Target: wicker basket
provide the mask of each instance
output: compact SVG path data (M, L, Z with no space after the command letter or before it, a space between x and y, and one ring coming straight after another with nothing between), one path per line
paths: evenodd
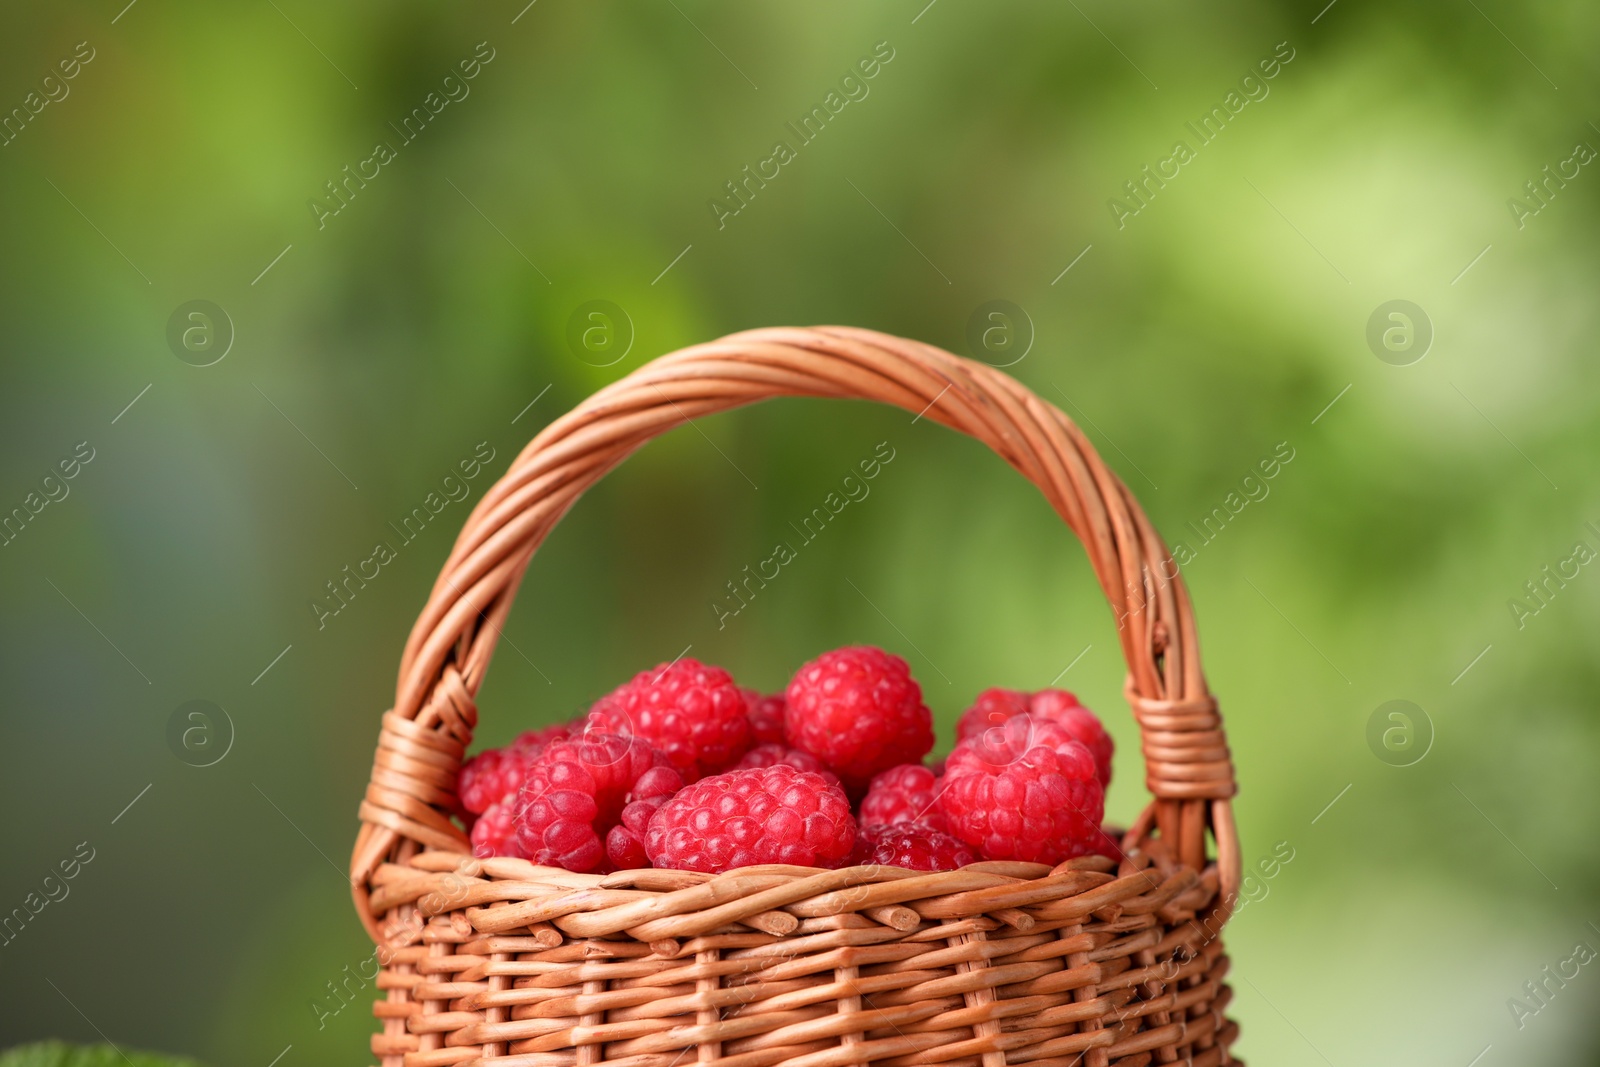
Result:
M1231 996L1220 938L1239 884L1239 852L1230 799L1236 788L1220 717L1202 675L1189 600L1166 547L1128 491L1064 414L1003 373L923 344L847 327L750 331L661 357L594 395L537 435L469 516L404 650L394 708L385 714L351 865L356 909L378 945L381 1030L371 1047L386 1067L484 1063L505 1067L670 1067L691 1062L732 1067L944 1064L951 1067L1225 1065L1238 1028L1223 1015ZM475 859L455 822L455 780L478 718L474 699L524 571L536 549L579 495L648 440L689 420L780 395L870 399L898 406L980 439L1034 483L1083 543L1114 612L1129 673L1125 694L1140 725L1151 803L1125 837L1121 865L1095 856L1059 864L985 863L931 875L890 868L749 867L718 876L662 870L581 875L506 858Z

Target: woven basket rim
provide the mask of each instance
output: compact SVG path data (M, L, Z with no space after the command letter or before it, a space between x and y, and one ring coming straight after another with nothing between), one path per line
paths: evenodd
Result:
M671 959L686 950L678 943L756 919L785 907L789 916L820 917L916 902L919 919L964 919L1007 912L1007 922L1024 933L1034 928L1024 907L1044 901L1069 902L1070 910L1051 917L1082 916L1114 907L1122 914L1143 914L1157 910L1197 887L1215 894L1216 865L1200 875L1181 863L1130 851L1122 863L1097 855L1069 860L1055 866L1021 861L978 862L955 871L926 872L876 864L832 869L776 864L759 865L716 874L650 868L584 875L508 857L472 858L450 851L424 851L382 870L379 906L386 912L412 903L422 920L465 908L477 934L503 934L555 921L568 937L597 938L625 934ZM618 902L602 893L629 890L649 898ZM382 944L392 951L409 942L403 934L387 936ZM492 908L480 907L484 900L515 901ZM1218 933L1213 924L1203 922L1208 937Z

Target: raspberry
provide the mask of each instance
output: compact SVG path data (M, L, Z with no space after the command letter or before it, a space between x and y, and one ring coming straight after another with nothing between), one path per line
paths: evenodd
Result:
M958 742L991 727L998 726L1013 716L1029 711L1029 694L1016 690L996 687L984 690L975 698L972 706L961 715L956 728Z
M627 808L633 803L657 799L671 794L682 786L682 778L665 755L637 737L591 732L578 739L553 742L534 760L516 801L512 842L518 854L534 862L580 872L597 871L607 858L606 840L612 828L623 823Z
M661 805L682 787L681 774L669 766L657 766L648 771L638 779L630 796L635 798L623 808L619 824L611 828L606 837L607 857L617 870L627 870L650 867L643 840L650 820Z
M754 864L776 863L833 868L848 860L855 842L856 828L845 792L819 775L779 763L770 767L730 771L687 786L660 807L650 822L644 845L652 866L717 873Z
M948 833L921 822L901 822L893 825L868 826L861 829L852 863L858 865L883 865L922 871L952 870L978 861L978 854L966 844Z
M640 674L598 701L587 717L590 728L616 734L635 734L666 754L688 781L719 771L736 761L748 749L750 728L745 697L725 670L690 659L681 659Z
M458 781L458 796L464 811L475 815L485 813L489 806L518 791L526 777L528 768L534 758L553 741L566 739L576 734L581 725L573 723L564 723L523 732L503 749L487 749L463 764Z
M606 852L611 865L617 870L632 870L648 868L650 864L644 848L643 838L629 827L620 824L609 830L606 841Z
M950 832L991 860L1025 860L1052 864L1096 851L1102 840L1100 829L1105 797L1092 753L1061 725L1023 713L958 744L947 762L941 803Z
M1076 739L1088 747L1096 762L1098 776L1103 786L1108 787L1111 780L1114 745L1097 716L1083 705L1073 693L1058 689L1046 689L1030 694L1008 689L992 688L979 693L972 707L962 714L957 726L957 740L964 740L990 727L997 726L1017 714L1026 713L1060 724Z
M467 812L482 815L491 806L519 787L526 775L526 761L502 749L488 749L473 757L462 766L458 780L458 796L462 806Z
M886 826L904 823L918 822L940 831L946 829L945 819L937 802L941 787L939 777L930 769L920 764L902 764L880 773L872 779L866 794L860 805L860 821L863 826Z
M507 746L507 750L531 757L536 756L553 741L574 739L582 733L584 726L582 718L553 725L531 729L521 733Z
M853 646L825 653L799 669L787 689L785 726L789 743L816 756L837 773L850 791L861 791L873 776L898 764L918 762L933 746L931 715L904 659L873 647Z
M1097 716L1079 702L1073 694L1062 690L1046 689L1033 694L1030 703L1030 713L1057 723L1064 727L1072 737L1087 747L1095 760L1098 777L1103 787L1109 788L1111 780L1114 743Z
M474 855L483 858L494 856L509 856L517 858L524 858L514 839L514 825L516 810L515 796L494 801L473 823L469 832Z
M781 743L758 745L746 753L732 769L737 770L762 768L782 764L801 770L819 774L833 785L840 785L838 777L824 766L816 757L802 750L793 748Z
M746 699L751 730L751 741L752 745L773 744L786 744L784 723L785 711L785 700L783 694L763 696L753 689L743 688L742 692Z

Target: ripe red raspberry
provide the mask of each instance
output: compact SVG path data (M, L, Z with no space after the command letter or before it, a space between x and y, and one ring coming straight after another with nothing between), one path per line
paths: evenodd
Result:
M850 791L861 791L873 776L898 764L919 762L933 746L931 715L904 659L873 647L853 646L828 652L801 667L786 690L786 734L790 744L814 754L838 774Z
M1023 713L958 744L947 762L941 803L950 832L991 860L1023 860L1053 864L1097 851L1105 796L1091 752L1058 724Z
M1070 735L1088 748L1096 763L1098 777L1103 787L1110 788L1114 743L1097 716L1079 702L1075 695L1064 690L1046 689L1033 694L1030 703L1030 713L1057 723L1066 729Z
M606 853L611 866L617 871L641 869L651 867L646 853L642 836L623 824L619 824L608 832L606 840Z
M855 841L856 826L844 791L819 775L779 763L771 767L730 771L687 786L661 806L650 822L645 839L646 852L654 867L717 873L754 864L777 863L833 868L848 860Z
M525 859L515 841L516 796L511 796L493 802L471 825L469 835L474 855L483 858L494 856L507 856Z
M607 857L605 840L611 829L622 823L625 810L631 803L669 795L681 787L682 779L665 755L637 737L591 732L579 739L553 742L534 761L515 803L513 840L518 854L534 862L584 873L602 868Z
M462 766L458 780L458 795L461 805L467 812L482 815L492 805L520 786L526 774L527 761L502 749L488 749L471 758Z
M860 822L864 827L881 826L915 822L925 824L936 830L946 830L945 818L938 802L941 785L939 777L930 769L920 764L903 764L884 771L873 778L859 808Z
M580 719L528 730L521 733L507 746L507 750L531 757L536 756L553 741L574 739L584 731L584 720Z
M1073 693L1058 689L1046 689L1030 694L1010 689L992 688L980 693L972 706L961 716L957 726L957 740L964 740L988 728L999 725L1015 715L1025 713L1060 724L1076 739L1088 747L1096 762L1098 775L1103 786L1108 787L1111 780L1114 744L1098 717L1083 705Z
M746 699L751 730L751 741L752 745L775 744L786 744L784 721L785 715L785 701L782 693L764 696L753 689L743 687L742 692Z
M799 749L792 748L782 743L758 745L746 753L732 769L737 770L762 768L782 764L801 770L819 774L834 785L841 785L838 777L811 754Z
M923 871L953 870L978 861L978 854L966 844L948 833L922 822L901 822L893 825L867 826L861 829L851 863L857 865L883 865Z
M1000 725L1013 716L1029 711L1029 694L1013 689L995 687L984 690L978 694L973 703L959 718L956 729L958 742L986 729Z
M669 766L657 766L644 773L635 784L630 796L634 798L622 810L619 824L609 830L606 840L607 855L613 867L619 871L650 867L643 842L650 820L661 805L682 788L682 778L677 770Z
M504 748L485 750L466 762L461 769L458 781L458 797L466 813L483 814L493 804L519 791L532 761L551 742L575 736L581 724L563 723L525 731Z
M750 728L745 697L726 670L689 659L681 659L641 673L600 700L592 707L587 721L592 729L614 733L637 735L666 754L688 781L723 769L737 760L748 749Z

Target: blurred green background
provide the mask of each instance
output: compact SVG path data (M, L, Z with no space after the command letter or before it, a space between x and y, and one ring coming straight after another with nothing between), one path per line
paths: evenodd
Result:
M1595 342L1599 9L1583 4L1324 2L741 5L684 1L325 5L69 2L8 5L0 38L0 271L0 510L15 517L0 552L2 911L61 892L0 945L0 1045L49 1035L162 1049L227 1065L368 1063L366 991L341 1011L330 986L370 954L343 876L378 727L403 642L467 510L540 425L658 353L756 325L844 323L904 334L998 363L1077 419L1171 541L1185 541L1210 680L1229 719L1246 862L1290 854L1229 929L1243 1057L1257 1063L1568 1064L1600 1060L1600 965L1566 964L1579 944L1600 950L1595 626L1600 620L1600 399ZM827 646L878 642L908 657L943 728L987 685L1068 685L1104 714L1120 745L1109 811L1125 821L1145 803L1112 620L1078 547L1033 490L978 445L894 409L788 400L718 417L655 442L584 499L534 562L482 696L484 743L560 717L683 647L768 690ZM710 603L883 440L897 451L870 491L722 630ZM310 605L482 443L486 469L325 626ZM796 154L732 216L727 183L782 139ZM569 343L573 312L594 299L621 307L613 335ZM855 94L808 144L788 130L832 91ZM995 299L1023 311L974 349ZM892 56L869 80L840 81L876 49ZM1227 124L1207 142L1192 129L1216 106ZM1273 479L1245 482L1261 461L1288 452ZM202 721L176 710L197 699L226 711Z

